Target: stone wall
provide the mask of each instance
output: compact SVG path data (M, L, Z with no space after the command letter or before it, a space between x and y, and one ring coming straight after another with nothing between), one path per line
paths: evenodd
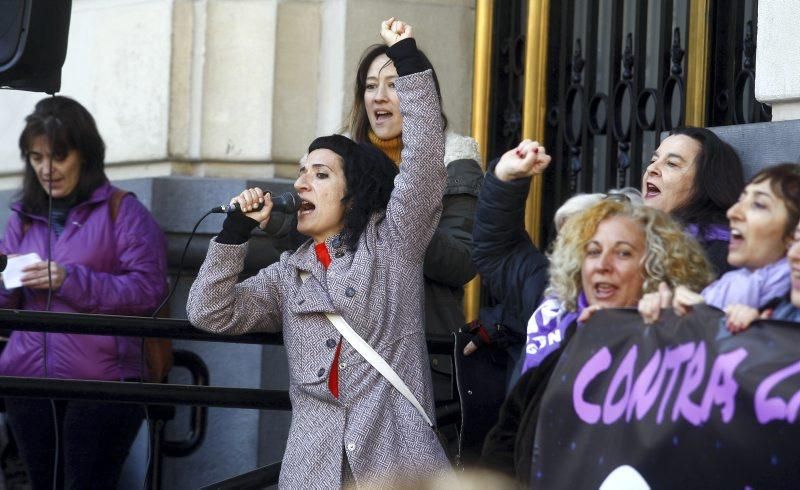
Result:
M800 36L797 31L797 23L800 18L800 3L781 0L758 0L758 11L755 94L757 99L772 106L772 121L779 121L800 119L800 65L796 61L800 55Z
M437 68L452 129L467 133L469 126L475 0L74 0L68 51L63 73L62 94L76 98L93 113L108 147L107 161L112 179L148 176L182 175L265 178L296 175L295 163L315 136L336 131L341 127L352 100L351 90L356 64L365 47L379 41L379 21L394 14L412 24L420 44ZM1 91L0 102L0 188L15 188L22 167L16 142L25 117L42 94Z
M471 112L474 0L73 0L69 45L62 78L62 94L75 98L91 110L107 146L107 173L114 183L137 193L167 234L171 272L173 281L182 249L196 220L211 206L225 202L244 187L260 183L280 192L292 183L275 177L296 177L296 163L314 136L339 130L352 102L351 86L358 60L365 47L379 41L379 21L394 15L412 24L419 42L437 69L452 130L468 133ZM196 488L282 459L290 413L210 408L207 439L199 451L185 458L164 459L163 488ZM286 390L289 383L283 347L208 343L176 342L176 347L195 351L209 366L212 385ZM22 168L17 143L24 117L44 94L0 90L0 226L8 217L7 203L19 185ZM171 310L174 317L185 317L185 298L211 236L219 230L221 217L208 217L192 244ZM250 273L275 260L286 242L272 242L263 238L252 241L247 266ZM146 443L134 449L123 488L140 488ZM181 439L189 426L187 409L180 408L167 430L169 439ZM186 382L186 374L175 369L170 382Z

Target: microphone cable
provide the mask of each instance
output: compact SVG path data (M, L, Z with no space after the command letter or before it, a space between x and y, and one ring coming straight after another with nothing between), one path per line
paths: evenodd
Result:
M52 271L52 217L53 207L52 184L53 161L55 148L55 131L51 130L49 135L50 153L47 164L49 172L48 185L47 240L46 244L47 256L47 270L48 284L45 311L49 313L51 309L53 288ZM181 277L185 259L192 240L200 224L216 210L212 209L204 214L195 224L188 238L181 255L175 281L169 293L152 314L150 319L157 320L157 315L172 298L175 293ZM57 408L54 399L50 398L50 402L53 416L54 438L53 490L58 490L58 465L60 457L60 443ZM143 480L143 490L147 488L151 474L152 456L152 424L146 402L143 406L147 428L147 442L145 468L145 476ZM144 383L146 362L145 337L140 338L140 383ZM43 333L43 363L45 378L48 378L47 353L47 333ZM60 126L61 124L57 117L53 117L54 124Z
M52 274L51 270L52 256L52 213L53 207L52 184L53 161L55 150L55 131L52 127L49 136L49 149L48 168L49 172L48 185L48 190L47 239L46 243L47 257L47 269L48 285L45 311L49 313L51 309L52 291ZM57 408L54 399L49 399L52 411L54 432L53 490L58 490L58 465L60 453L60 444ZM47 353L47 333L43 333L43 361L45 378L48 378ZM53 116L53 124L60 127L61 123L57 117Z
M169 293L152 314L151 319L156 320L159 313L169 302L174 295L179 283L181 276L185 258L190 244L200 224L210 215L215 211L212 210L205 213L195 224L187 240L180 258L175 281L172 286ZM147 404L143 404L147 426L147 447L145 467L145 477L143 481L143 490L147 489L151 474L152 454L152 439L154 435L148 409ZM143 383L145 379L146 351L145 342L145 337L141 337L140 342L140 382Z
M166 304L170 301L174 294L181 276L184 261L190 244L199 226L205 218L214 213L214 211L212 210L205 213L195 224L191 232L181 255L175 281L168 296L164 299L151 316L152 319L157 319L157 316Z
M194 237L199 226L208 216L215 213L219 213L219 208L212 208L201 217L195 224L187 240L181 255L175 280L167 296L150 316L152 320L158 321L157 317L160 311L167 305L174 295L179 284L186 256L191 242ZM143 483L143 490L146 490L150 478L152 459L152 441L153 434L148 410L146 404L144 405L145 415L148 426L148 437L146 467L145 477ZM144 382L145 376L146 351L145 350L145 339L143 336L140 341L140 382Z

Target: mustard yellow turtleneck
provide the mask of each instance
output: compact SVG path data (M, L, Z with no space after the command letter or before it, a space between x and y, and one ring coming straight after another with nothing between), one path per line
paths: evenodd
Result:
M402 136L400 135L395 138L389 139L388 140L380 139L370 127L368 130L368 137L371 143L378 148L393 161L398 165L400 164L401 156L401 152L403 147L402 140Z

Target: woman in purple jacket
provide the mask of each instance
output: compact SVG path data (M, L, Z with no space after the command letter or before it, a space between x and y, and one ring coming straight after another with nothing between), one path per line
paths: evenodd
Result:
M41 260L23 269L22 286L12 289L0 288L0 307L39 311L139 315L150 315L167 293L165 237L150 213L134 196L111 186L104 172L105 147L91 114L75 100L60 96L41 100L27 120L18 144L26 167L19 201L11 205L13 211L0 246L0 252L10 255L36 253ZM58 488L115 488L121 468L145 413L139 405L127 404L6 398L7 418L27 467L34 489L53 488L55 477ZM141 361L141 339L121 337L14 331L0 357L0 374L10 376L104 380L140 380L147 375ZM59 448L57 475L53 474L57 431Z

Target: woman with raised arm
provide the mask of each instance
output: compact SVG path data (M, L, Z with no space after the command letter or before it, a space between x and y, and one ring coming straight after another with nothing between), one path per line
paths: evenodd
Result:
M550 163L551 158L537 142L525 139L518 146L491 163L479 193L473 232L473 259L485 285L493 297L501 303L492 308L482 308L481 317L484 339L475 338L464 347L464 355L470 355L484 343L509 343L510 364L507 370L508 389L512 387L519 375L523 341L528 321L540 303L547 283L548 259L533 243L524 226L525 205L532 177L543 172Z
M211 241L208 255L190 292L187 310L191 323L208 331L233 334L255 331L282 331L289 361L293 417L280 477L281 488L337 488L349 484L363 486L376 479L409 474L435 474L450 466L438 439L426 420L435 417L423 324L423 264L428 244L437 227L447 175L444 165L444 139L440 105L430 71L420 60L410 25L391 19L381 25L381 34L399 76L395 82L404 114L402 162L398 177L396 165L372 145L360 144L338 134L313 140L294 186L303 202L298 213L298 230L312 239L247 280L236 283L243 264L251 229L268 224L271 200L259 189L247 189L234 199L246 213L228 216L219 235ZM394 370L418 402L419 410L345 340L327 317L338 313ZM264 207L257 212L254 208L263 201Z
M669 214L683 225L685 232L700 242L717 275L732 269L726 260L730 232L725 215L726 210L734 203L744 186L741 162L732 148L711 131L704 128L684 127L673 130L654 152L642 178L642 193L646 205ZM479 197L473 234L474 246L473 256L479 271L495 297L502 301L504 322L521 331L542 300L547 281L547 258L531 241L524 227L524 210L532 176L540 172L533 167L521 167L507 158L501 158L496 165L488 170Z
M543 295L548 279L547 273L548 259L534 244L525 229L524 221L525 207L532 177L543 172L552 159L536 141L525 140L491 164L480 192L473 235L475 263L493 297L501 302L495 308L484 308L481 313L485 336L490 342L505 341L511 345L508 351L513 363L508 370L508 388L511 389L521 373L523 347L526 333L533 328L538 331L532 321L534 312L542 305ZM559 231L569 216L588 208L602 199L642 202L641 196L635 188L613 189L609 193L573 196L556 211L555 222ZM464 354L469 355L486 341L477 336L464 348ZM491 316L495 322L486 322ZM501 331L496 324L500 324L504 327Z
M464 285L475 276L476 270L472 260L472 232L478 193L483 177L476 140L447 130L445 137L444 165L447 169L448 177L440 220L426 252L424 267L425 283L425 321L427 334L448 335L459 330L465 323L462 300ZM395 84L397 69L387 55L387 46L376 44L366 49L358 65L355 79L353 104L347 124L348 135L357 142L371 144L383 151L398 166L402 164L401 151L403 147L402 129L403 121ZM438 96L441 103L441 94L435 69L420 50L420 57L431 70ZM446 128L447 118L441 114Z

